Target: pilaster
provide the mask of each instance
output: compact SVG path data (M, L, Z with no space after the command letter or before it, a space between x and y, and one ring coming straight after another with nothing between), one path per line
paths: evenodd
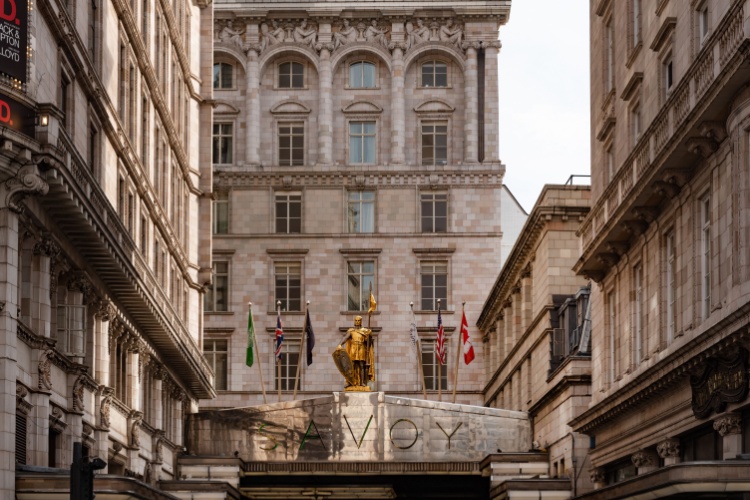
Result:
M485 58L484 73L484 109L479 111L483 113L484 133L484 151L483 162L499 162L499 115L498 92L498 59L499 49L501 45L499 40L484 43Z
M260 85L258 53L252 49L247 52L246 76L247 98L246 131L246 162L250 165L256 165L260 164L260 130L262 125L260 117Z
M333 163L333 98L332 94L333 80L329 47L323 47L320 52L320 58L319 65L320 69L319 76L319 113L318 132L318 158L317 163L320 165L329 165Z
M470 44L466 51L466 57L464 73L465 99L464 106L465 119L464 132L464 163L473 164L478 162L478 81L477 58L477 50L473 44Z
M394 44L392 56L392 86L391 93L392 109L391 144L391 163L395 165L403 165L405 162L404 150L405 146L405 123L404 86L404 69L403 52L401 44Z

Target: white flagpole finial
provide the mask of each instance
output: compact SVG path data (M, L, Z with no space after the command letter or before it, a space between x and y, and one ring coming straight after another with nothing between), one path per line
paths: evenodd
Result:
M251 307L252 306L252 302L248 302L248 306Z
M281 302L279 299L276 304L278 308L279 307L281 306Z
M310 302L308 299L306 302L306 303L309 307Z

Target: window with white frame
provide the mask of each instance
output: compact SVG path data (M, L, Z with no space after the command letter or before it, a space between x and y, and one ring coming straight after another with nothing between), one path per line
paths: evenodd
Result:
M284 343L282 344L281 355L280 359L276 361L280 366L275 364L273 367L275 382L274 389L278 391L279 387L283 391L293 391L295 383L299 358L301 343L299 339L290 339L285 335ZM271 353L275 351L275 339L272 339ZM301 379L298 387L301 388Z
M700 281L701 315L703 320L707 319L710 313L711 292L711 204L710 194L706 194L700 200Z
M710 30L709 17L708 2L704 2L698 9L696 12L696 21L697 27L699 44L701 47L708 36Z
M233 123L213 123L213 164L231 164L233 161Z
M208 312L224 312L228 311L229 279L229 261L213 261L213 280L204 297L204 310Z
M214 194L213 207L213 234L228 234L229 230L229 192L217 192Z
M225 89L234 89L234 67L232 64L224 62L214 63L213 70L213 88L218 90Z
M214 374L214 388L218 391L223 391L227 390L228 384L228 341L225 339L215 339L205 338L203 344L203 354L207 362L212 369Z
M278 88L304 88L304 65L298 62L283 62L278 67Z
M447 376L448 372L448 364L440 365L436 352L436 339L421 339L421 350L422 366L424 373L425 390L439 390L437 389L447 390L448 384ZM447 355L448 349L448 344L447 340L445 344L446 352L446 360L451 357Z
M448 210L448 193L438 193L430 192L420 194L421 224L421 231L427 233L442 233L447 232Z
M421 137L422 165L446 165L448 153L448 123L442 122L423 122L421 125Z
M279 165L284 166L300 166L304 165L304 140L304 123L300 122L292 123L280 123L278 126L278 151Z
M666 308L666 340L667 344L671 343L675 337L676 319L676 309L675 305L676 299L676 265L675 242L675 234L673 229L665 235L665 278L666 292L665 296Z
M357 61L349 65L349 88L376 88L376 66L374 63L366 61Z
M373 233L375 224L375 193L372 191L350 191L348 194L348 206L347 210L348 232L353 233Z
M440 61L428 61L421 65L421 87L448 87L448 72L447 63Z
M66 354L70 356L81 357L85 356L86 336L86 307L83 303L83 293L77 290L63 289L58 292L58 303L56 308L57 318L56 326L57 332L58 347Z
M613 146L610 144L605 153L606 157L607 169L607 179L608 183L613 181L615 174L615 161L614 157Z
M349 124L349 164L376 164L376 122L372 121L351 121Z
M640 363L644 356L645 347L644 342L644 301L643 278L643 268L641 262L634 267L633 274L633 295L634 299L633 308L633 328L634 344L633 348L634 356L634 364L636 365Z
M673 58L670 52L662 61L662 71L663 83L664 95L667 96L670 94L674 86L674 77Z
M375 275L375 262L371 260L366 260L362 261L347 261L347 311L366 311L369 307L369 290L374 287Z
M637 144L637 143L641 136L642 131L641 128L641 111L639 105L635 105L631 108L630 117L631 134L633 145Z
M275 225L277 234L290 234L301 233L302 196L298 191L293 193L276 193L275 198Z
M441 308L444 310L448 309L448 263L445 261L437 262L420 262L420 283L421 309L429 311L438 309L437 302L439 298L441 302Z
M302 267L300 262L275 262L274 267L275 299L274 303L281 302L281 311L301 311L302 299Z

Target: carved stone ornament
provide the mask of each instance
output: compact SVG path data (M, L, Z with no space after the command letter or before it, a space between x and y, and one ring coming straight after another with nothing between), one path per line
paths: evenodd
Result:
M111 388L107 388L105 391L104 396L101 403L100 412L100 424L102 428L107 429L110 427L110 416L112 400L113 397Z
M104 299L99 302L97 310L96 315L102 322L108 322L112 320L115 316L116 312L115 308L109 300Z
M744 401L748 393L748 372L747 368L748 350L738 346L734 352L724 357L712 357L707 359L703 366L703 371L697 376L691 376L690 381L692 392L692 398L691 403L694 415L698 418L705 418L713 412L719 413L725 410L727 403L735 403Z
M72 395L73 399L73 411L85 411L84 392L84 376L80 375L75 381L73 387Z
M25 415L29 414L33 407L30 403L25 400L26 396L30 393L27 388L21 384L17 384L16 389L16 407L19 412Z
M590 475L590 479L592 483L605 483L605 474L603 468L594 468L589 470Z
M141 442L140 432L143 419L143 413L139 411L134 411L131 415L132 420L131 427L130 445L134 448L140 448Z
M680 444L679 439L674 438L670 438L663 441L658 444L656 448L659 457L664 458L668 458L679 457L679 446Z
M38 256L57 257L61 252L61 248L54 240L47 236L45 236L33 246L33 254Z
M163 446L163 441L165 438L165 431L161 430L156 432L154 436L153 453L154 451L154 463L159 464L163 463L163 456L162 452Z
M82 431L82 435L85 436L89 437L92 435L93 431L93 427L87 423L83 423Z
M15 177L10 178L0 185L0 208L7 208L19 214L23 209L18 205L26 195L33 194L37 194L46 195L49 190L49 185L41 176L37 165L32 162L21 167Z
M652 451L644 450L639 450L631 456L632 463L638 468L656 466L657 464L656 455Z
M729 413L717 417L713 422L713 428L723 437L729 435L742 434L742 420L740 415L736 413Z
M51 362L50 358L53 354L53 350L47 350L41 354L38 365L38 374L39 378L38 385L38 390L52 390L51 375Z

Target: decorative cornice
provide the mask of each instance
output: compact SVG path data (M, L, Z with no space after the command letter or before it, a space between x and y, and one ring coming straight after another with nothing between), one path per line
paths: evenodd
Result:
M49 186L40 174L38 166L33 163L28 163L20 167L20 168L14 177L8 179L0 185L0 209L7 208L16 213L21 213L22 209L19 205L25 196L39 194L46 195L49 190Z
M656 450L660 458L672 458L679 457L680 453L679 447L680 443L680 440L676 438L670 438L661 442L656 446Z
M740 414L736 413L726 413L728 414L721 415L715 418L713 422L713 428L723 437L729 435L742 434L742 418Z

